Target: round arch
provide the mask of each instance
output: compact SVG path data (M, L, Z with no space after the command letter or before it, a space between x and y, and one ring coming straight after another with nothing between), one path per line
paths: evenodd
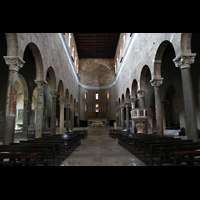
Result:
M64 81L60 80L58 86L59 96L60 94L60 99L64 99L64 95L65 97L64 92L64 87L63 82Z
M121 106L123 106L125 102L125 98L123 93L121 99Z
M173 45L170 41L166 40L164 40L159 46L157 50L156 55L154 61L154 71L152 77L153 75L152 79L157 78L161 78L161 67L162 57L165 50L169 43L172 45L174 52L175 52L174 46ZM176 58L176 55L175 56Z
M57 87L55 86L57 86L56 82L56 78L54 69L51 67L49 67L46 74L46 77L50 78L52 86L51 84L51 91L57 91Z
M44 77L43 68L43 64L41 54L39 49L36 44L35 44L31 42L28 44L26 45L29 46L33 54L35 60L36 72L36 79L37 81L41 81L45 80ZM26 48L25 46L24 53Z
M130 91L128 87L126 90L126 97L125 102L128 103L129 103L130 99Z
M132 84L131 93L131 98L137 98L138 84L136 79L134 79Z
M148 65L144 65L141 72L140 77L140 90L145 90L145 87L146 77L148 74L149 72L150 74L150 81L152 76L151 71Z
M118 108L122 107L121 106L121 101L119 97L118 102Z

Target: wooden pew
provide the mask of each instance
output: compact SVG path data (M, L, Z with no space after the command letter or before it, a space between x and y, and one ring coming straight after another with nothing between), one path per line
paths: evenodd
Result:
M187 164L194 165L195 160L194 159L195 156L200 156L200 151L175 151L174 154L174 166L177 166L177 162L179 158L180 160L182 156L183 157L190 157L191 159L191 160L189 163L187 160ZM179 161L181 164L181 160ZM198 166L200 166L199 164Z
M160 138L162 139L153 140L139 141L143 143L142 152L140 152L140 159L147 164L148 164L150 155L151 154L150 149L150 145L153 144L164 144L178 142L192 142L192 140L182 140L179 138L169 138L169 140L167 140Z
M61 157L61 150L59 144L55 143L36 143L25 141L20 141L20 143L10 143L11 146L23 147L34 148L32 149L37 148L45 148L49 149L49 162L52 162L52 165L57 166L62 162Z
M172 166L174 163L174 152L177 151L192 151L199 150L200 148L200 142L191 142L190 144L186 143L182 143L182 145L169 147L161 148L160 151L160 158L157 162L156 164L159 166L162 166L163 164L167 165L171 164ZM187 159L185 156L185 161L191 163L191 159L187 157Z
M35 165L33 166L38 166L37 154L35 153L0 153L0 166L20 166L18 165L23 166L23 165L27 166L30 166ZM4 160L7 159L9 160Z
M50 165L49 158L49 149L47 148L43 148L37 147L39 148L25 147L18 146L6 145L0 145L0 153L7 153L5 152L12 153L36 153L37 155L38 165L40 164L49 166Z
M197 141L197 144L196 142L192 142L187 140L181 140L178 142L168 142L170 143L166 142L157 144L150 144L149 153L149 161L148 165L153 165L154 163L154 161L158 163L156 164L162 164L162 161L159 159L162 159L162 150L164 154L164 149L166 149L165 153L166 152L169 152L170 154L170 150L173 150L171 149L166 150L168 149L166 148L174 148L174 149L178 147L180 148L178 149L180 149L187 146L190 147L194 147L199 145Z

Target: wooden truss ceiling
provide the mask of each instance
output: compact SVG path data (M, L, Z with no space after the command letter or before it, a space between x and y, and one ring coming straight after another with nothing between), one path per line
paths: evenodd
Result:
M74 33L74 36L77 48L79 59L84 58L114 58L118 42L120 34L121 33Z

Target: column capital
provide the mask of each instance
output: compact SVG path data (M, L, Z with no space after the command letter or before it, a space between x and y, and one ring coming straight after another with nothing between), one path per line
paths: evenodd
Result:
M134 97L129 100L133 103L137 101L138 99Z
M128 103L127 101L125 104L125 107L129 107L130 105L129 101Z
M138 90L138 92L137 92L140 96L141 97L145 97L145 91L143 90Z
M59 102L63 104L65 103L65 99L59 98Z
M36 80L33 81L37 84L38 91L43 91L44 81Z
M18 56L3 56L7 65L9 66L9 70L12 71L18 72L20 68L22 68L25 63L25 61L21 58Z
M152 78L154 79L150 80L151 85L154 86L158 87L163 83L163 79L165 78Z
M52 97L53 98L57 98L57 91L50 91L50 93Z
M70 104L65 103L65 108L70 108Z
M174 62L176 67L180 67L180 69L189 68L191 67L190 64L194 63L195 59L196 53L183 53L179 54L176 58L173 59L173 63Z

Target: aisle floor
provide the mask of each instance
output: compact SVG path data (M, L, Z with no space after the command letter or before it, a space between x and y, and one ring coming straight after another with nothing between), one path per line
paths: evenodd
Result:
M81 140L81 145L65 160L61 163L61 166L146 166L144 163L128 151L118 144L118 143L117 139L113 139L108 135L88 135L86 139L85 140Z

